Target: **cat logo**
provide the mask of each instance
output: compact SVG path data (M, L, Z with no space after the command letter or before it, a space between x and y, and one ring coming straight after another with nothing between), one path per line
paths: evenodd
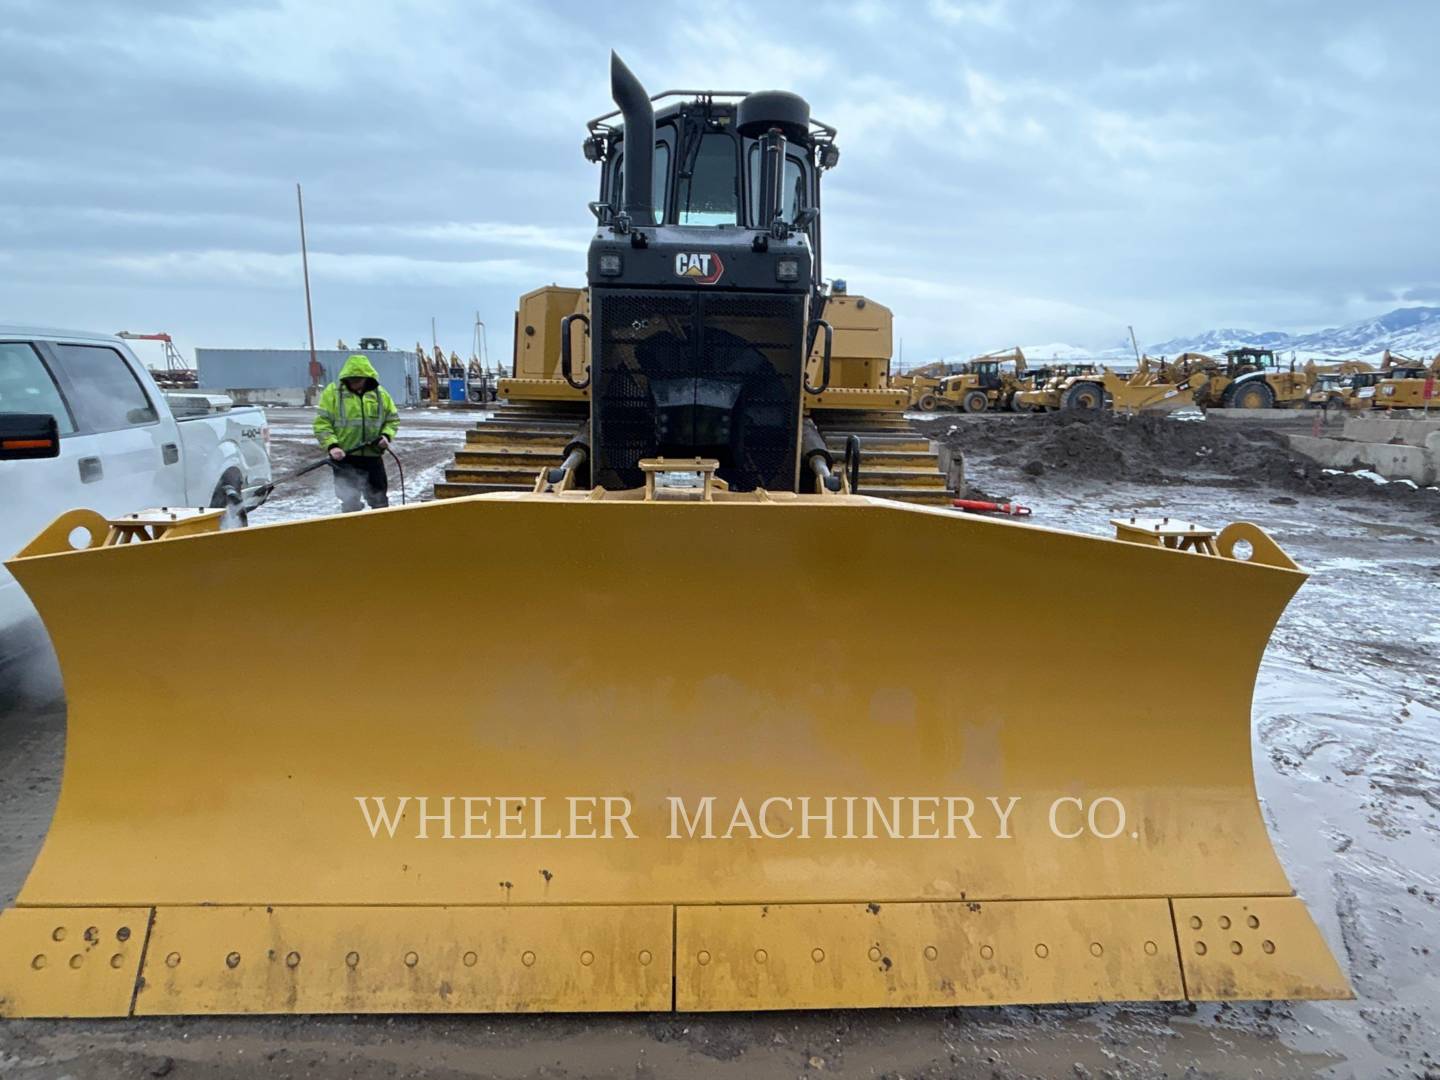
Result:
M689 279L697 284L708 285L716 283L723 274L724 265L719 255L714 253L681 252L675 255L675 275Z

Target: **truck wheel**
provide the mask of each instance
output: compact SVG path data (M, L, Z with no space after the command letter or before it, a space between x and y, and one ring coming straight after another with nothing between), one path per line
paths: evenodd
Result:
M243 508L243 478L238 469L232 468L225 471L217 485L210 502L210 509L233 509L235 519L241 527L248 525L248 514Z
M1257 379L1231 385L1227 391L1224 403L1225 407L1247 409L1267 409L1274 406L1275 396L1273 389L1265 382Z
M989 403L988 397L984 391L973 390L966 393L962 400L962 410L967 413L978 413L986 410Z
M919 398L917 405L921 411L930 412L935 410L937 402L934 393L926 393Z
M1104 390L1102 385L1094 382L1077 382L1066 391L1061 402L1061 408L1067 410L1096 411L1104 407Z

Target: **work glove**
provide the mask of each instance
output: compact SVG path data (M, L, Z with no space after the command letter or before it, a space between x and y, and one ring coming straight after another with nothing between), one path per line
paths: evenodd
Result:
M346 456L345 451L338 446L332 446L328 452L331 459L337 462L343 461Z

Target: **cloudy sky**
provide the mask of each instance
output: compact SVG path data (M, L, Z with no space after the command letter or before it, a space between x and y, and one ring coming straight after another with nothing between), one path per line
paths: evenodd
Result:
M648 87L793 88L840 131L841 163L825 180L826 272L893 307L908 361L1025 343L1115 344L1133 322L1142 343L1222 325L1303 331L1440 298L1440 91L1435 65L1440 5L1428 2L1068 2L1064 0L675 4L310 0L0 0L0 321L99 329L170 330L187 353L196 345L302 345L306 335L293 184L304 183L318 342L378 334L400 344L429 340L432 315L444 346L467 353L476 311L489 327L494 358L508 357L515 296L542 283L579 283L598 173L579 153L585 119L608 110L607 50L616 47Z

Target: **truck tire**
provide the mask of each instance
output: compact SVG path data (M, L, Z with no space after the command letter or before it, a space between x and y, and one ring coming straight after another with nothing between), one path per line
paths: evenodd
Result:
M935 410L937 404L935 395L932 393L926 393L918 399L917 406L921 411L930 412Z
M1252 409L1268 409L1275 405L1275 395L1273 390L1263 379L1251 379L1242 382L1232 383L1226 390L1223 400L1223 406L1229 408Z
M1105 398L1104 387L1099 383L1084 381L1078 382L1067 389L1060 404L1062 410L1097 411L1103 408Z
M988 395L982 390L973 390L966 393L962 400L962 410L967 413L977 413L985 411L989 404Z
M236 519L242 527L248 525L248 514L242 507L244 499L243 492L243 477L239 470L232 467L224 472L218 482L210 502L210 509L226 509L234 506Z

